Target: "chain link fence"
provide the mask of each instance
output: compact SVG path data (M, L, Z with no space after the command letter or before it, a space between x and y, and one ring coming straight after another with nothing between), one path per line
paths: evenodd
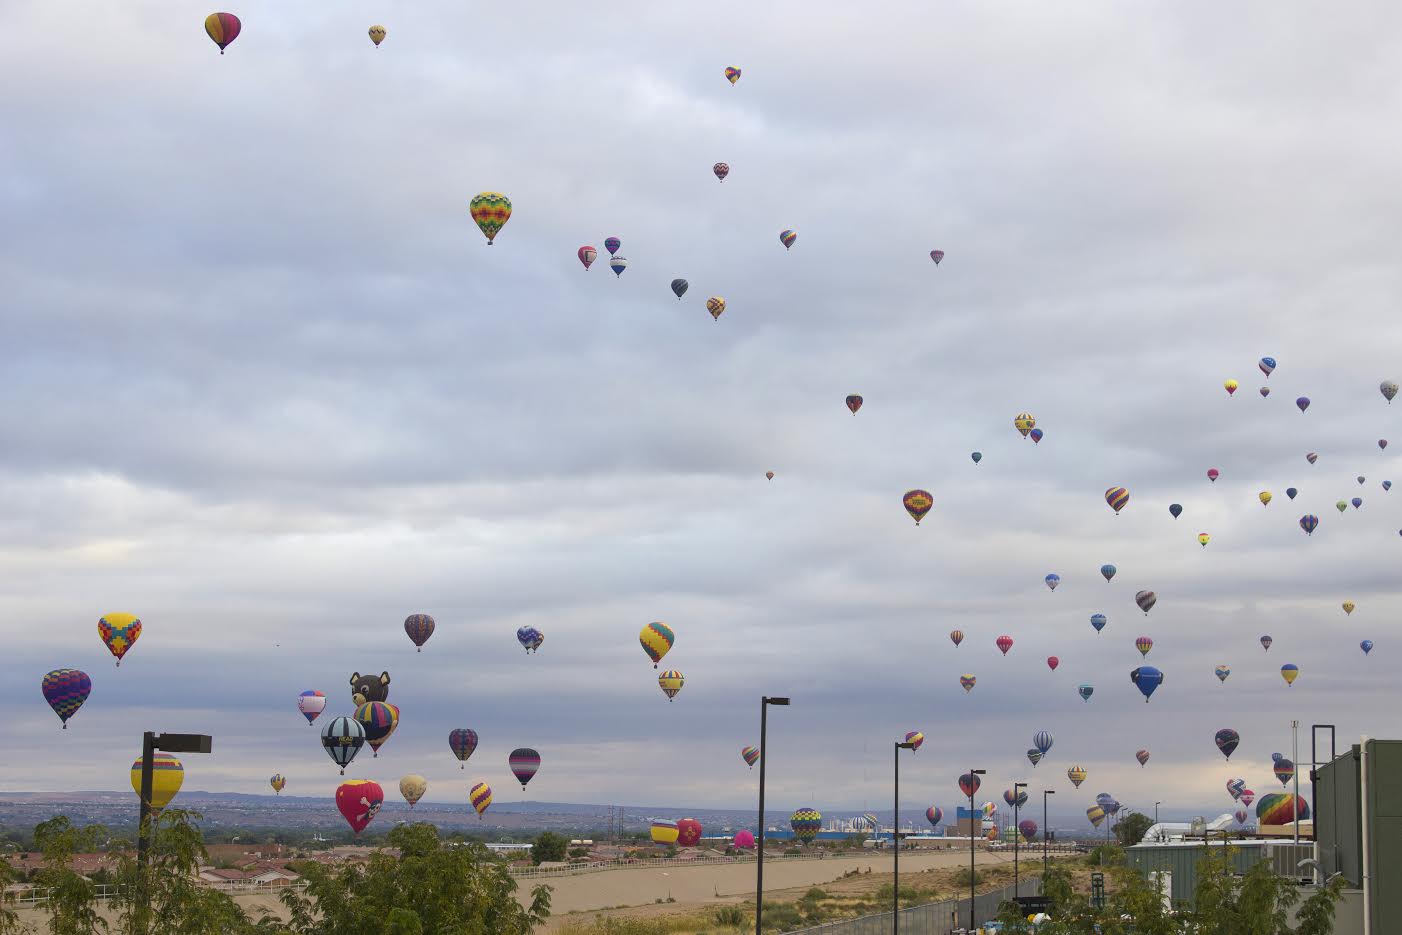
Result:
M969 898L915 906L900 911L900 931L905 935L951 935L964 932L969 921ZM892 929L892 913L886 912L854 919L829 923L793 931L787 935L889 935ZM996 919L1001 904L1018 896L1040 896L1040 877L1032 877L1020 881L1016 894L1012 886L976 895L974 902L974 914L976 925Z

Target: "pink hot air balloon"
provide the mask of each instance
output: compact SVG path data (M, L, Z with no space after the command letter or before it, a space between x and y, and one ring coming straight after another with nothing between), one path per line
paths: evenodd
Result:
M588 270L597 257L597 251L595 247L588 245L579 247L577 254L578 258L586 270Z
M1054 655L1048 657L1046 661L1049 668L1053 671L1055 671L1059 665L1060 659Z
M945 255L945 251L936 249L930 251L930 257L936 265L939 265Z
M961 792L968 798L972 798L977 792L981 784L981 780L979 774L969 773L959 775L958 781L958 785Z
M1241 794L1239 799L1244 806L1250 806L1255 798L1254 790L1246 789Z
M996 645L1005 657L1013 645L1014 641L1009 635L1002 635L996 639Z
M1207 472L1208 479L1212 482L1216 481L1220 475L1219 469L1211 468Z

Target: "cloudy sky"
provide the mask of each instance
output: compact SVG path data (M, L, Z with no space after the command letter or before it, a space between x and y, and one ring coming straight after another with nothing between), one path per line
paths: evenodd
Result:
M240 2L243 33L222 58L200 28L204 11L148 0L112 4L11 0L0 40L1 393L0 692L9 715L0 789L123 789L143 729L212 732L216 753L187 761L188 788L258 792L280 771L294 793L330 795L340 777L294 706L298 691L317 687L349 714L349 673L389 669L403 722L377 761L364 752L348 773L391 784L408 771L428 776L431 800L461 801L478 778L516 802L505 754L520 745L543 753L531 799L746 807L756 787L738 749L757 740L760 694L793 696L771 719L768 781L776 809L882 807L890 800L890 741L915 728L928 738L902 771L907 802L955 806L957 773L982 766L994 791L1024 779L1076 812L1103 790L1138 808L1225 809L1228 776L1270 792L1270 752L1290 753L1290 722L1338 724L1341 742L1402 733L1397 703L1399 508L1402 405L1386 406L1377 383L1402 376L1397 247L1401 8L1377 2L1338 18L1271 4L828 3L560 4L529 14L515 5ZM92 673L94 695L64 733L37 690L42 672L66 665ZM685 690L669 705L636 638L650 619L673 625ZM118 670L94 625L111 610L139 613L145 634ZM466 209L479 190L508 192L515 214L490 250ZM1167 679L1147 706L1129 679L1141 632ZM581 269L575 249L619 235L629 270ZM445 742L452 727L475 727L483 743L462 773ZM439 630L419 655L400 626L409 612L433 613ZM918 529L900 506L911 487L932 491L935 507ZM1035 772L1023 756L1036 729L1053 731L1056 745ZM547 635L539 656L525 656L513 634L529 623ZM1244 737L1229 765L1211 740L1226 725ZM1011 427L1024 409L1047 432L1036 446ZM1132 491L1118 518L1101 499L1112 484ZM1132 601L1146 587L1160 596L1147 620ZM1263 400L1259 356L1280 361ZM1074 762L1092 775L1077 792L1064 776ZM1296 526L1304 511L1322 518L1312 539ZM718 323L703 308L712 294L729 303ZM365 33L377 21L390 32L378 50Z

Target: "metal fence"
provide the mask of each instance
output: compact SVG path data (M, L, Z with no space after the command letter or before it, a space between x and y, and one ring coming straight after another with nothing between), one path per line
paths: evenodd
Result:
M900 915L900 930L907 935L951 935L956 932L963 932L969 921L969 898L951 900L902 909ZM794 931L788 935L886 935L892 930L892 913L887 912L844 921L834 922ZM974 913L976 925L996 919L1000 906L1014 897L1014 887L1008 886L1001 889L976 895L974 902ZM1020 881L1016 895L1025 896L1040 895L1040 877L1033 877Z

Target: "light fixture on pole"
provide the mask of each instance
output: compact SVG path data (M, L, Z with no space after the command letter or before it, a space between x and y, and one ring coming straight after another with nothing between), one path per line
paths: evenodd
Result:
M145 924L147 892L145 884L145 873L149 860L151 805L154 780L154 760L156 751L172 753L197 753L208 754L212 752L212 736L196 734L157 734L147 731L143 735L140 788L140 811L137 848L138 876L138 909L141 925Z
M1019 825L1020 807L1021 799L1019 795L1019 790L1028 786L1026 782L1015 782L1013 786L1014 828L1014 901L1020 894L1019 885L1018 861L1020 829Z
M789 697L774 697L762 696L761 709L761 727L759 800L757 859L756 928L756 935L761 935L762 925L763 868L765 824L764 802L766 765L768 756L767 739L767 707L771 705L787 706L791 703Z
M1159 817L1158 808L1161 803L1159 800L1154 803L1154 823L1156 826L1159 822Z
M899 826L899 752L903 749L915 750L916 744L912 741L896 741L893 746L894 768L893 853L893 934L899 931L899 857L901 834Z
M1055 790L1044 790L1044 816L1042 832L1044 848L1043 848L1044 876L1048 868L1048 855L1047 851L1048 833L1047 800L1048 795L1055 794Z
M969 927L970 931L974 930L974 918L976 889L974 836L974 777L987 774L985 769L971 769L969 787L969 827L970 849L970 890Z

